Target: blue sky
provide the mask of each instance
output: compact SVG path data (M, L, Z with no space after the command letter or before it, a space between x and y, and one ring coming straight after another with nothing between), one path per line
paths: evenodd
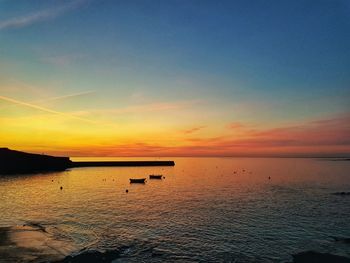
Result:
M268 128L347 115L350 111L350 4L347 0L307 1L100 1L88 0L66 1L20 1L0 0L0 95L24 101L30 101L69 94L94 92L94 95L79 96L73 100L62 101L60 105L49 105L56 109L77 114L82 111L129 107L139 104L193 104L180 118L192 117L182 123L177 121L175 127L189 128L192 122L194 126L225 125L231 122L241 122ZM124 116L124 122L138 121L141 116ZM104 120L117 121L114 116L97 116ZM148 118L159 118L160 124L167 118L156 115ZM8 117L9 111L0 113Z

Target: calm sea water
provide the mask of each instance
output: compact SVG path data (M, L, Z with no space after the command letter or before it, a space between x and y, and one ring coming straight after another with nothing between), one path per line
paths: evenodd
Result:
M51 233L73 245L77 251L84 248L101 250L122 248L122 256L114 262L235 262L283 262L291 260L291 254L311 249L319 251L350 255L350 246L335 243L331 236L350 237L350 197L332 195L333 192L350 191L350 162L313 159L233 158L166 158L175 160L176 167L144 167L124 168L112 167L78 168L69 171L37 175L0 177L0 226L9 226L31 222L37 222L45 226ZM154 173L162 173L166 178L162 180L148 180L145 185L129 185L129 178L142 178Z

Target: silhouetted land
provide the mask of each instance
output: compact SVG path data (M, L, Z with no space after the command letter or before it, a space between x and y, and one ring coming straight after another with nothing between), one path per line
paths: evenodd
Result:
M67 157L56 157L45 155L27 153L8 149L9 148L0 148L0 174L30 173L50 171L61 171L73 166L71 165L74 163Z
M80 167L117 166L173 166L176 164L172 161L119 161L97 162L75 162L71 161L69 157L57 157L46 155L28 153L19 151L11 150L7 148L0 148L0 174L18 174L31 173L42 172L59 171L63 171L69 168Z

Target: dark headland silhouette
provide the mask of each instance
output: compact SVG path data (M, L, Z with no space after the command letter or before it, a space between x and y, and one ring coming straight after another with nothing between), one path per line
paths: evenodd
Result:
M59 171L63 171L69 168L82 167L112 166L173 166L175 165L174 161L112 161L90 162L75 162L71 161L69 157L56 157L47 155L39 154L35 154L12 150L7 148L0 148L0 174L16 174L29 173L42 172Z

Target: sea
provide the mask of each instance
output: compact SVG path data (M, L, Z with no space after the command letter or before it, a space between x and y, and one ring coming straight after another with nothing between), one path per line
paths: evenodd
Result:
M40 224L51 235L73 248L73 256L85 251L120 251L114 262L291 262L293 254L310 250L350 257L350 245L335 241L350 236L350 196L335 193L350 191L350 161L322 158L71 158L75 161L138 160L174 160L176 165L172 167L97 167L75 168L66 171L40 174L0 176L0 228L31 223ZM130 184L129 178L146 178L146 184ZM149 180L149 174L163 174L162 180Z

